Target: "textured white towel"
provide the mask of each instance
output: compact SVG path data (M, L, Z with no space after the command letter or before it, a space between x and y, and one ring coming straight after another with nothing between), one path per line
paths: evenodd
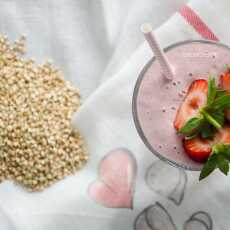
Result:
M137 32L142 21L146 20L154 22L157 27L174 10L179 7L167 1L147 1L121 1L74 1L0 1L0 29L14 38L23 31L29 34L29 51L40 58L46 56L54 57L56 63L63 67L68 78L82 89L85 101L80 110L73 119L73 125L79 128L86 139L90 155L90 160L84 169L75 175L69 177L41 193L31 194L10 182L5 182L0 185L0 229L43 230L88 230L92 229L105 230L124 230L128 229L143 230L201 230L205 229L222 230L227 230L230 224L229 215L230 198L229 193L230 184L229 177L223 177L218 171L206 180L198 183L197 173L179 171L162 163L148 151L138 136L132 119L131 104L133 88L139 73L152 54L145 42L137 48L142 38ZM230 22L230 2L226 0L221 1L215 0L191 1L190 7L221 41L230 45L230 34L227 29ZM181 40L202 38L200 34L181 14L177 13L155 31L163 47ZM102 186L106 193L114 193L113 205L107 198L100 198L94 193L96 186ZM111 173L107 168L110 159L114 161L115 176L121 176L118 180L113 180ZM126 168L122 167L123 163L117 164L116 159L126 162ZM130 206L130 198L132 202L132 210ZM166 13L161 15L160 10ZM177 1L178 4L184 1Z

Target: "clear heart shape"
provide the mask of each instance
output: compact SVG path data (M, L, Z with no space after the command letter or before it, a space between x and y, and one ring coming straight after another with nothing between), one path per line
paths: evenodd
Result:
M208 213L203 211L199 211L195 213L185 222L184 226L184 230L212 230L213 226L212 219Z
M156 202L156 204L150 206L143 210L136 218L134 225L134 229L137 230L177 230L176 226L173 221L172 217L170 215L167 211L160 203Z
M157 161L152 164L149 167L146 172L146 176L145 179L146 183L151 190L157 193L162 196L166 197L177 205L180 205L183 200L185 193L187 182L187 175L185 171L181 169L176 168L169 165L164 162L160 161ZM167 181L167 183L164 182Z

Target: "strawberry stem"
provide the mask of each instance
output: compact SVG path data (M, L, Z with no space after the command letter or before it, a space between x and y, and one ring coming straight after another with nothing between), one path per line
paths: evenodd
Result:
M212 149L212 154L216 154L220 151L219 150L218 144L217 144L213 146Z
M212 152L217 154L220 153L226 152L226 146L228 146L228 144L217 143L219 144L215 144L212 148Z
M221 125L209 114L203 109L201 109L200 112L207 120L208 122L212 124L215 128L220 129L221 127Z

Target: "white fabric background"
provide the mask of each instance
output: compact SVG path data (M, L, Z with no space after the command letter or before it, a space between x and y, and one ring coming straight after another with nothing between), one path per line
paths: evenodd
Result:
M142 41L142 37L139 31L140 24L144 21L150 21L156 28L174 12L186 1L184 0L100 0L31 0L0 0L0 32L7 34L11 40L18 38L21 33L27 34L29 55L35 57L39 62L47 58L52 58L57 66L64 70L66 78L75 83L81 90L82 95L84 99L91 94L102 81L110 77L121 68L128 59L131 54Z
M39 61L49 57L53 59L55 64L63 70L67 79L80 88L84 103L78 114L73 118L73 124L80 129L86 138L91 159L85 168L75 175L67 178L41 193L29 194L11 182L4 182L0 187L0 230L28 230L32 229L39 230L86 230L132 229L132 224L135 217L140 211L157 200L162 202L172 215L175 222L178 226L178 230L182 230L183 223L192 213L200 209L208 211L214 220L214 229L222 230L230 224L228 203L230 199L227 192L230 186L229 179L221 176L218 172L206 181L198 184L196 173L189 173L190 182L186 197L181 207L176 207L162 198L148 190L144 184L143 179L146 167L152 162L156 160L141 142L134 128L131 112L131 97L134 84L140 70L152 55L146 44L142 44L143 39L139 31L140 24L145 21L150 21L157 30L156 33L163 46L185 39L201 38L177 13L163 25L162 24L186 1L180 0L145 0L141 1L135 0L100 0L76 0L42 0L38 1L20 0L0 0L0 32L8 34L10 39L15 39L22 33L26 33L28 37L28 55L33 56ZM106 209L96 204L86 194L88 186L97 176L97 166L101 158L110 150L119 147L126 147L134 153L138 163L137 187L135 194L135 207L134 211L118 209ZM229 24L230 6L227 0L221 2L214 0L197 0L192 3L193 8L197 10L206 22L211 21L210 25L223 42L230 44L230 34L226 33L225 26Z

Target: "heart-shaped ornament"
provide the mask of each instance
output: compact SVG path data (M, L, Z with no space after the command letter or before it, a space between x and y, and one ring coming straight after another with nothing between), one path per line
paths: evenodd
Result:
M132 153L128 150L119 148L111 151L102 159L99 165L99 172L98 179L89 186L89 196L97 202L106 207L111 208L132 208L133 204L133 198L137 168L136 161Z

